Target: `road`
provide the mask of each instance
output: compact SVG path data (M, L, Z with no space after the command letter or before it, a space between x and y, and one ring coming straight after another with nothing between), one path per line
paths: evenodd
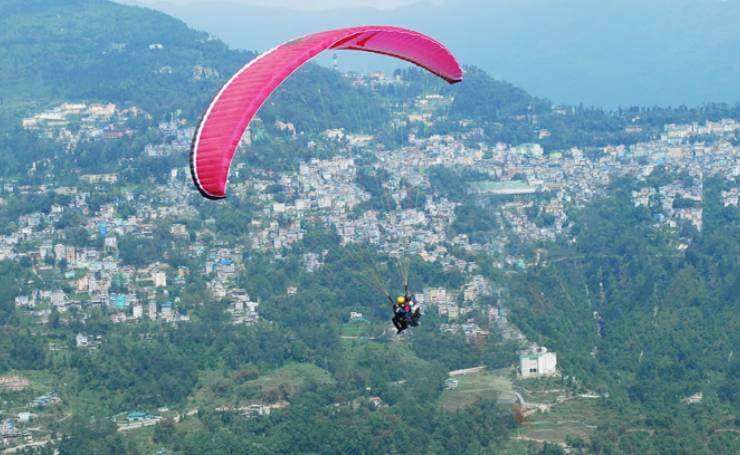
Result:
M3 455L8 454L12 454L25 449L29 448L33 448L45 446L51 442L57 442L50 439L46 439L48 440L43 440L31 442L21 445L6 449L1 452Z
M461 375L472 374L480 372L486 369L486 367L484 366L480 366L476 367L451 371L449 372L449 376L453 377Z
M146 420L125 424L119 425L118 430L121 432L134 430L145 427L155 425L162 419L158 418Z

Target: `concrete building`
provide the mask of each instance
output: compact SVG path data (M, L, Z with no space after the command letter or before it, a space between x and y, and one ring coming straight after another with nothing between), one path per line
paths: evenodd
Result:
M55 290L51 292L50 299L52 305L57 306L64 306L66 298L65 293L61 290Z
M89 343L88 337L81 333L76 334L76 346L79 347L88 347Z
M166 287L167 285L166 274L164 271L160 270L154 270L151 274L151 279L153 282L155 287Z
M172 303L168 301L167 301L162 304L161 309L161 314L164 319L169 319L172 317L173 311Z
M526 378L547 377L557 375L557 360L556 353L550 352L544 347L539 347L523 352L520 356L520 374L522 378Z

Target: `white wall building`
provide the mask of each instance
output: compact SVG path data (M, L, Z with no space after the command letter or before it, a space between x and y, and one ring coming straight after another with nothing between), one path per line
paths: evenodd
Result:
M76 346L79 347L86 347L90 344L89 343L88 337L81 333L76 334Z
M156 270L151 273L151 278L154 283L154 286L159 288L160 287L167 287L166 273L160 270Z
M546 377L557 375L557 360L556 353L552 352L548 352L547 348L543 347L523 352L520 356L520 373L522 378Z

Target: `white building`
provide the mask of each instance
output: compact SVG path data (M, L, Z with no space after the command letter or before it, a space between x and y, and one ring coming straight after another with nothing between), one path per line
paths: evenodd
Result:
M157 305L156 301L152 300L148 302L148 317L152 320L156 320L157 318Z
M522 378L529 378L553 376L557 374L557 360L556 353L548 351L546 347L532 349L524 352L520 356L520 373Z
M158 270L154 270L151 274L151 278L154 283L154 286L159 288L160 287L166 287L167 285L166 274L164 271Z
M76 334L76 346L79 347L86 347L90 344L89 343L88 337L81 333Z
M425 288L423 292L422 299L424 304L431 305L442 305L449 304L453 303L455 298L453 294L449 292L444 288Z

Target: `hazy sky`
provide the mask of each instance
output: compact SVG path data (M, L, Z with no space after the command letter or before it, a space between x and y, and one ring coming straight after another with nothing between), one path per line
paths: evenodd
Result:
M230 0L230 3L267 7L280 7L301 10L315 10L344 8L367 7L382 9L392 9L419 2L419 0ZM170 3L178 5L185 5L197 2L193 0L123 0L122 3L134 3L155 6L162 3ZM441 3L446 0L434 0L434 3Z

